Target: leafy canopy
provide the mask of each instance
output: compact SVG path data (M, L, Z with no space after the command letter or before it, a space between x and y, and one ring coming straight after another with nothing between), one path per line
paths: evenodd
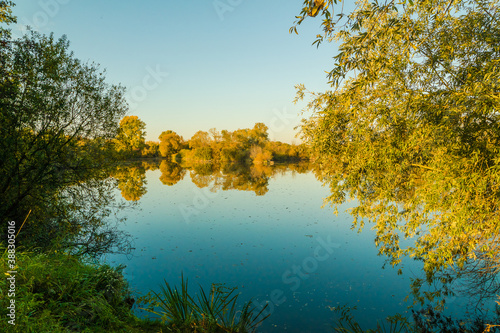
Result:
M110 203L110 182L105 180L107 174L103 167L110 164L110 142L116 134L118 121L125 113L127 109L122 87L106 83L104 74L97 65L83 63L74 57L66 37L55 39L53 35L47 36L32 32L19 39L11 40L8 34L1 35L0 60L0 170L2 176L0 180L0 217L2 226L9 220L22 221L31 209L30 222L23 229L23 236L33 236L37 246L41 247L56 240L61 235L79 235L75 241L80 244L80 236L97 240L96 233L106 233L102 220L109 212L104 207ZM111 232L102 237L111 240Z
M394 265L399 263L402 256L408 255L424 260L428 276L443 268L453 266L462 267L467 261L479 258L493 263L500 254L497 239L500 230L500 117L499 113L500 91L500 8L495 0L359 1L352 12L343 13L343 3L335 1L307 1L291 32L309 16L322 15L323 34L314 42L335 41L340 43L334 66L328 74L333 90L322 93L314 93L308 107L313 113L302 125L303 137L313 149L318 167L318 177L331 187L331 196L327 199L335 206L351 198L358 199L358 205L351 212L354 217L354 227L362 227L365 220L373 222L380 253L388 255ZM415 243L406 247L400 245L400 238L413 238ZM298 100L306 94L305 86L298 86Z
M168 130L161 133L159 137L160 142L159 146L159 150L162 157L169 157L174 154L181 150L184 144L183 138L173 131Z
M131 152L142 149L145 145L145 139L146 131L145 133L146 124L136 116L125 116L120 122L120 126L118 130L118 133L115 139L115 143L117 151Z

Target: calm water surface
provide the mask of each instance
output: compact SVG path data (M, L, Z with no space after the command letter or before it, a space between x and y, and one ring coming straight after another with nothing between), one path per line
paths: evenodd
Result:
M179 285L182 271L195 291L199 283L207 288L213 283L223 283L238 288L241 300L254 298L257 308L267 303L272 314L261 327L260 332L332 332L331 326L339 316L332 310L340 305L356 306L353 316L366 328L373 327L384 318L395 313L409 313L404 299L409 293L409 278L419 276L421 267L417 262L407 261L403 266L403 275L397 275L397 269L387 266L383 270L384 258L378 257L374 242L375 233L367 226L361 234L351 230L352 217L343 211L356 203L346 204L339 209L339 215L335 216L331 207L321 208L329 192L316 179L312 171L302 173L284 169L273 175L255 171L250 175L228 179L224 175L200 176L190 170L179 172L174 181L166 179L161 170L146 171L147 191L137 202L137 208L126 210L127 220L122 229L133 235L135 249L130 257L115 255L105 259L114 265L123 263L127 266L124 272L133 290L144 294L152 289L158 291L164 279L171 284ZM458 302L452 302L452 311L459 308Z

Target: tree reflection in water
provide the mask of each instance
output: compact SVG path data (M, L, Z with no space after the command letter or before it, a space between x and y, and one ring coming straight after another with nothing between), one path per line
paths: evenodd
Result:
M184 178L186 171L179 164L170 162L166 160L162 160L160 164L159 168L161 172L160 181L165 185L171 186L174 185Z
M136 201L147 192L145 174L147 170L160 170L161 174L159 179L164 185L173 186L183 179L185 175L189 174L190 180L199 188L207 188L212 192L233 190L254 192L258 197L267 194L270 178L288 173L305 173L312 170L318 178L324 180L323 168L318 164L314 166L308 163L294 164L263 165L225 164L221 165L209 163L181 164L165 160L157 161L142 161L136 164L118 167L114 177L118 179L118 185L125 199ZM461 268L454 266L448 269L436 269L430 275L428 270L422 272L420 277L412 279L412 295L414 300L422 304L431 303L439 307L444 306L444 299L451 299L455 295L467 295L474 301L479 303L493 297L500 292L496 268L491 258L478 257L468 259ZM365 195L357 199L359 204L356 211L365 208L368 213L369 208ZM401 187L398 193L400 199L411 197L412 191L404 191ZM346 183L338 182L338 188L330 184L332 189L344 190L348 187L339 188ZM387 201L384 207L391 207L391 202ZM372 191L374 183L370 183Z
M146 185L147 184L144 167L142 166L118 166L116 170L113 174L113 177L117 179L118 183L118 187L121 191L122 197L128 201L137 201L147 192Z
M269 179L276 175L281 175L290 170L294 173L304 173L310 170L309 163L291 164L283 164L271 166L258 164L251 165L239 164L223 164L221 165L203 162L194 164L180 164L166 160L153 160L118 166L112 176L118 180L118 186L121 191L122 197L129 201L138 201L147 192L145 171L150 170L155 170L159 169L161 172L160 181L165 185L172 186L181 181L188 171L193 183L200 188L210 187L210 190L214 192L220 190L225 191L229 190L252 191L258 196L265 195L268 191L268 187Z

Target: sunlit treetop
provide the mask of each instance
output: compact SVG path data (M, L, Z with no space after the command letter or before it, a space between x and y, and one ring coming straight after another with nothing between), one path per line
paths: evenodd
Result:
M116 149L119 151L128 151L139 150L145 146L146 124L136 116L126 116L120 121L120 125L115 141Z

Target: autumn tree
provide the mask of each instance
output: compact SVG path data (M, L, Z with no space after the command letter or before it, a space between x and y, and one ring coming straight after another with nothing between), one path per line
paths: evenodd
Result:
M221 134L216 128L212 128L209 130L209 134L211 135L210 141L211 139L211 142L220 142L222 138Z
M310 155L306 145L304 144L297 145L295 144L290 144L278 141L268 141L265 146L265 151L269 151L272 155L272 160L278 162L294 162L309 161Z
M497 241L500 230L500 159L500 115L499 111L500 77L500 9L497 1L478 0L396 1L373 2L359 1L352 12L346 13L336 0L314 1L306 0L296 23L300 24L310 16L321 15L323 32L314 43L336 40L339 44L334 66L328 75L333 90L314 94L308 107L314 115L303 123L302 134L312 149L319 168L318 176L331 188L330 202L336 206L355 196L359 203L352 211L355 226L361 228L365 222L373 221L380 253L388 256L393 264L397 264L405 254L423 260L428 279L449 266L459 270L470 260L490 262L486 267L495 268L500 248ZM404 237L415 240L410 246L402 246L400 242ZM303 98L307 92L303 86L299 86L298 99ZM290 31L298 31L295 25Z
M251 171L254 169L242 164L227 164L223 165L222 172L216 179L214 183L213 190L219 189L224 190L254 191L257 196L265 195L268 191L268 185L269 177L263 173L259 174Z
M194 149L202 147L209 147L211 143L210 133L199 130L191 138L188 143L189 144L189 148Z
M220 153L222 146L222 134L215 128L211 128L209 131L211 137L210 138L211 147L212 159L216 161L220 161Z
M248 129L240 129L233 132L223 130L222 133L223 140L221 144L221 148L220 155L222 161L227 162L237 162L244 163L249 157L250 144L247 139L248 135Z
M179 152L183 145L183 138L173 131L169 130L161 133L159 137L160 143L159 148L160 152L163 157L169 157L173 154Z
M249 131L249 140L253 146L254 145L264 147L267 142L269 141L268 134L268 127L263 123L257 123L253 126L255 127Z
M238 129L234 131L223 130L219 132L214 128L210 129L209 132L201 131L196 132L188 142L191 151L183 151L182 156L185 160L192 161L215 163L248 163L253 161L256 164L267 164L274 160L275 153L273 149L278 145L285 145L281 143L277 143L269 141L268 134L268 127L263 123L256 123L253 128ZM307 159L307 155L304 150L294 145L287 145L283 154L279 155L281 161L298 161L301 159Z
M220 139L221 141L220 158L225 161L234 162L244 162L251 159L250 156L250 152L253 146L264 147L268 139L268 129L266 125L262 123L256 123L253 129L240 129L230 132L225 130L221 131Z
M140 151L145 145L146 124L136 116L126 116L121 120L117 135L114 142L117 150L127 153L131 153Z
M212 142L209 132L199 131L193 135L189 141L189 146L193 151L192 155L195 159L207 161L212 160Z
M273 158L273 155L271 151L263 149L261 146L255 145L251 147L250 152L250 157L252 160L253 164L263 164L265 165L271 162Z
M147 141L144 146L141 152L142 156L145 157L160 157L159 144L158 142L151 141Z

